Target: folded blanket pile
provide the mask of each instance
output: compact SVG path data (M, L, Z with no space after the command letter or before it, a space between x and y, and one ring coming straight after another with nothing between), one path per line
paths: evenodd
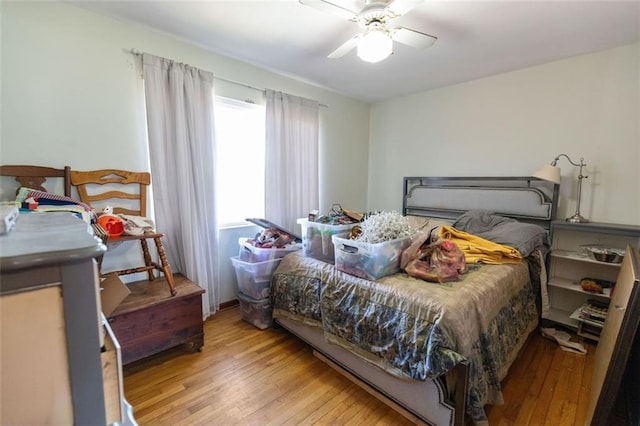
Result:
M21 206L29 205L28 210L40 213L48 212L65 211L73 214L88 223L94 223L96 218L95 210L90 206L86 204L69 197L23 187L19 191L16 197L16 202Z
M468 233L459 230L450 226L441 226L439 233L439 238L449 240L455 242L465 255L465 259L467 263L501 264L513 263L518 263L523 259L518 250L512 247L496 243Z

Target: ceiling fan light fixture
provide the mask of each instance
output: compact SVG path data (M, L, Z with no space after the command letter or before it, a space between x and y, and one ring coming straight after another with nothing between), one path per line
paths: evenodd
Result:
M392 53L393 43L391 36L383 29L376 28L368 30L358 41L357 50L357 56L364 61L374 63L379 62L387 58Z

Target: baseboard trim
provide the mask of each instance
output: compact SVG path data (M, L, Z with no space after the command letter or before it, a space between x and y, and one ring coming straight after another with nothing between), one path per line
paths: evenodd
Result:
M235 306L239 304L239 300L238 299L234 299L229 301L221 303L219 308L220 310L230 308Z

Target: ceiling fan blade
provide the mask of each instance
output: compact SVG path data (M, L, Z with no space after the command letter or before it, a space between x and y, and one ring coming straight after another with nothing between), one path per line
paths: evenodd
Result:
M333 14L343 18L347 20L355 20L357 16L357 12L352 11L343 7L324 0L298 0L301 4L309 6L319 10Z
M402 27L397 27L392 30L392 39L400 43L413 47L422 49L430 47L434 44L437 39L437 37L424 33Z
M328 58L332 59L336 59L342 57L354 48L356 47L359 37L360 39L361 34L357 34L343 44L335 50L330 54L329 53Z
M395 0L388 5L385 9L385 12L388 14L389 18L394 18L402 15L406 13L418 5L424 2L424 0Z

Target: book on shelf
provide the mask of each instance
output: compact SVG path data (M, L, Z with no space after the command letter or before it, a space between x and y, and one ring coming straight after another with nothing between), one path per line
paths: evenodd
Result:
M608 309L608 305L599 301L593 300L588 300L571 315L572 318L582 322L587 322L602 327L606 319Z

